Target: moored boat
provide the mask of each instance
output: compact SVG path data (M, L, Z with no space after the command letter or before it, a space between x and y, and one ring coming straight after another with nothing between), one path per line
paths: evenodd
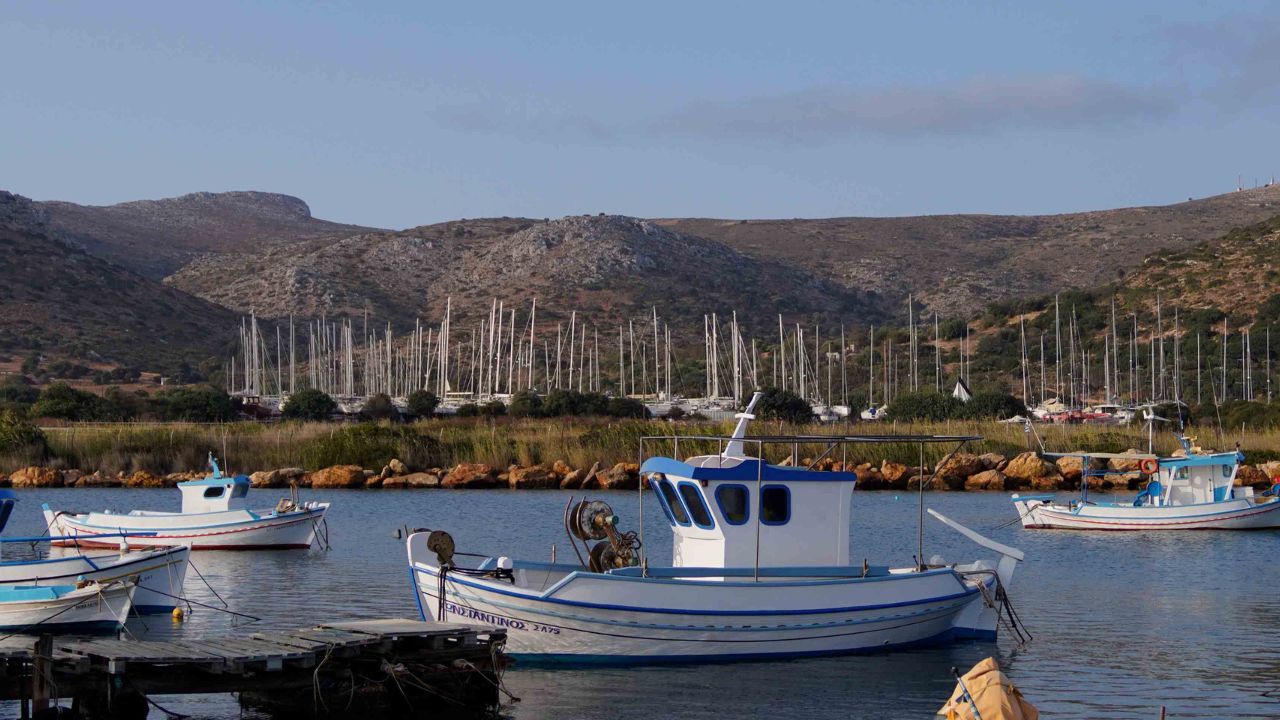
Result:
M0 631L9 633L94 632L114 631L123 625L128 615L136 585L132 580L117 580L107 583L90 582L73 584L32 586L0 586Z
M762 461L769 443L825 443L829 450L845 443L874 441L949 442L974 438L830 436L771 438L745 436L753 400L731 437L676 440L720 442L721 453L686 458L650 457L640 471L673 533L672 566L650 566L640 536L618 530L618 520L606 503L583 501L566 510L565 522L580 563L544 563L488 556L466 568L455 564L451 537L441 531L412 533L406 544L414 592L423 618L508 628L508 652L518 658L540 662L632 664L722 661L840 654L969 638L993 639L1014 570L1023 553L989 540L930 510L935 517L1000 556L998 563L928 564L896 568L851 559L849 546L854 474L775 465ZM586 560L578 552L578 541L586 546Z
M138 586L133 597L133 610L141 614L168 612L178 606L183 590L190 552L190 548L183 546L131 549L126 546L119 551L92 550L55 547L43 558L0 561L0 587L28 586L33 587L68 585L85 580L105 583L119 579L134 578ZM19 541L35 540L23 538Z
M1063 502L1054 495L1012 495L1012 500L1024 527L1031 529L1119 530L1262 529L1280 527L1280 498L1275 487L1261 494L1255 494L1252 487L1234 487L1234 481L1244 454L1239 452L1203 453L1186 437L1179 437L1186 455L1177 457L1083 452L1052 454L1048 456L1079 458L1083 469L1079 497ZM1115 458L1139 462L1141 472L1149 478L1146 487L1134 498L1118 502L1096 501L1090 498L1089 479L1122 471L1092 468L1090 460L1109 460Z
M203 479L179 483L182 500L181 512L169 512L134 510L127 513L103 512L79 513L52 510L47 504L42 506L50 535L61 536L54 544L66 546L113 547L120 533L143 533L129 538L132 545L163 546L182 545L197 550L232 550L310 548L329 504L325 502L301 502L294 498L284 498L273 508L253 510L245 505L251 482L245 475L224 476L215 459L210 456L211 474Z

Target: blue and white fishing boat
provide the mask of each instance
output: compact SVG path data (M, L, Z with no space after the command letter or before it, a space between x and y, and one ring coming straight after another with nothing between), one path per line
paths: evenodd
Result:
M114 551L74 547L51 547L43 554L13 558L7 548L15 546L35 548L47 542L76 538L39 536L2 538L0 544L0 588L40 588L72 586L87 581L105 584L118 580L130 580L137 586L132 595L133 611L140 613L169 612L178 605L182 596L190 549L184 546L131 548L128 536L117 535L118 548ZM0 532L18 500L18 494L3 489L0 493Z
M686 458L652 457L640 469L673 534L671 567L650 566L640 536L618 530L618 519L606 503L583 501L566 508L565 521L579 563L545 563L486 556L467 568L454 563L453 540L444 531L418 531L408 537L407 550L413 589L423 618L508 628L508 652L520 659L547 662L628 664L723 661L842 654L966 638L993 639L1007 600L1006 590L1022 552L987 539L930 510L932 515L998 556L998 562L933 563L894 568L851 557L849 543L855 474L767 464L760 459L769 443L823 444L830 451L858 441L962 442L976 438L830 436L771 438L745 436L758 393L730 438L662 438L666 441L720 443L720 453ZM586 546L586 559L578 552L578 541Z
M105 512L77 513L53 510L45 503L43 510L50 535L62 537L53 544L68 546L114 546L120 533L131 533L130 544L142 546L164 546L183 545L195 550L232 550L310 548L330 504L323 502L301 502L296 497L284 498L273 508L250 510L245 503L251 483L246 475L226 476L210 454L211 474L203 479L179 483L182 500L181 512L133 510L127 513Z
M63 633L102 632L117 630L123 625L130 611L132 595L137 587L132 580L118 580L107 583L87 582L63 585L27 586L0 586L0 632L33 634L59 632Z
M1240 452L1204 453L1194 446L1190 438L1179 436L1185 455L1177 457L1083 452L1052 454L1048 457L1079 457L1083 468L1079 497L1063 502L1054 495L1013 495L1012 499L1024 527L1031 529L1117 530L1261 529L1280 527L1280 499L1276 486L1256 496L1252 487L1234 487L1236 474L1245 457ZM1139 462L1141 473L1149 478L1147 485L1136 497L1118 502L1104 502L1090 499L1089 478L1123 472L1115 470L1091 468L1091 460L1108 460L1116 458Z

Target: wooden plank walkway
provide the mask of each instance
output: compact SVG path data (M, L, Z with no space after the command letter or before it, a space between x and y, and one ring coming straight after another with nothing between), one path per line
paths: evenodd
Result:
M139 693L150 694L225 692L306 688L310 692L322 665L326 673L350 676L353 667L383 669L384 664L413 663L420 668L434 668L456 685L463 674L480 675L495 689L484 694L496 702L496 663L506 638L506 630L399 618L325 623L301 629L264 631L236 637L175 637L162 640L68 637L52 637L49 661L38 660L35 637L12 637L0 641L0 701L38 697L42 683L35 679L43 672L43 686L52 686L68 697L97 692L124 682ZM459 665L454 660L470 661Z

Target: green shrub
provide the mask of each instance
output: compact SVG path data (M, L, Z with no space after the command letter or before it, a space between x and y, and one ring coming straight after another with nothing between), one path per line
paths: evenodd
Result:
M929 420L938 421L960 417L965 411L963 402L950 395L930 390L911 393L901 393L894 397L887 410L889 417L895 421Z
M543 411L543 405L541 397L537 394L529 390L522 390L512 396L507 413L513 417L528 418L541 416Z
M161 392L156 399L157 411L165 420L195 422L225 422L234 419L239 409L238 403L223 390L206 385L180 387ZM123 399L118 402L123 404Z
M420 418L424 418L432 416L439 405L439 399L435 394L422 389L411 392L407 399L407 410L410 415Z
M755 408L755 413L759 418L767 420L777 420L795 423L803 423L810 422L814 416L811 405L798 395L790 391L777 388L766 388Z
M47 451L47 444L45 436L42 431L13 410L0 410L0 454L26 452L44 456Z
M1022 401L1010 394L994 391L982 391L974 394L967 403L962 403L958 415L950 417L961 417L975 419L1005 419L1020 415L1027 416L1027 409Z
M282 413L285 418L294 419L320 421L325 420L338 409L336 402L328 395L317 389L305 389L295 393L290 396L283 409Z
M76 421L112 421L125 419L122 410L103 397L73 388L63 383L56 383L48 386L42 391L30 411L31 416Z
M368 398L361 409L361 416L371 420L399 420L399 412L390 397L384 393L378 393Z

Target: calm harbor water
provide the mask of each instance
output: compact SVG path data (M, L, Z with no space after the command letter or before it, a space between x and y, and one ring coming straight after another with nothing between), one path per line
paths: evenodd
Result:
M1048 718L1157 718L1159 705L1166 705L1172 718L1279 717L1280 706L1280 588L1272 560L1280 549L1280 533L1079 533L993 528L1015 517L1006 494L933 493L925 504L1028 554L1011 587L1014 604L1036 639L1019 649L1005 636L1000 641L841 658L727 665L596 670L510 670L505 683L522 700L503 709L514 720L562 718L749 717L862 718L931 717L952 690L951 667L965 668L993 653L1015 682ZM570 493L553 491L378 491L307 491L305 499L329 499L331 550L194 554L195 566L233 610L262 618L252 623L201 607L182 625L162 616L130 621L129 631L139 637L244 633L338 619L417 616L402 543L392 533L402 525L449 530L461 550L546 560L556 543L562 561L569 550L559 520ZM910 565L915 548L917 510L914 496L872 491L855 495L853 558ZM72 489L23 491L6 536L42 534L39 503L65 509L178 509L176 490ZM167 708L200 718L229 719L243 716L232 696L156 698ZM925 553L953 561L987 554L934 520L927 520ZM651 563L670 561L670 535L654 504L645 502L645 535ZM595 493L613 506L628 530L637 527L636 493ZM188 573L187 594L199 602L219 603L195 573ZM273 505L279 491L253 491L261 506ZM16 716L16 706L0 704L0 716ZM11 545L5 549L12 557L27 549Z

